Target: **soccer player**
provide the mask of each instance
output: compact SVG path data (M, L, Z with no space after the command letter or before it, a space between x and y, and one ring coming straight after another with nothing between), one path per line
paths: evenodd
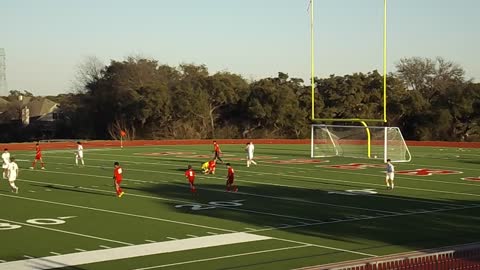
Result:
M81 142L79 141L78 140L77 144L76 159L75 157L76 166L78 166L78 160L81 160L82 166L86 165L84 164L83 153L83 147Z
M122 176L123 171L119 164L119 162L115 162L114 165L114 176L113 174L114 183L117 195L119 198L123 196L124 194L124 193L121 188L120 185L123 178L123 174Z
M386 174L386 184L388 189L394 189L394 168L393 164L392 164L390 159L387 159Z
M220 160L223 164L223 161L220 156L221 156L222 153L219 146L216 141L213 141L214 151L214 156L213 158L215 161Z
M188 168L185 173L185 176L188 180L190 185L190 189L192 193L194 193L196 192L196 188L194 184L196 174L191 165L188 165Z
M41 149L38 142L37 144L36 142L36 155L32 165L33 166L29 168L31 169L35 169L37 161L40 161L42 166L41 169L43 170L45 169L44 164L42 157L42 154Z
M216 161L214 160L210 160L208 163L208 173L213 174L215 174L216 166Z
M10 162L10 153L9 153L7 148L5 148L4 151L1 156L3 161L2 167L3 171L2 175L3 179L7 179L7 173L8 165Z
M254 146L253 142L250 142L246 144L245 150L247 153L247 167L250 167L250 164L258 165L257 164L253 159L254 153Z
M227 192L233 191L236 192L238 191L238 187L235 185L234 184L234 174L235 174L234 170L230 164L231 163L227 163L226 165L228 170L227 176L226 187Z
M19 173L19 169L17 163L16 165L15 158L13 157L11 157L8 166L7 171L7 175L6 175L13 192L18 193L19 188L15 185L15 181Z
M201 168L202 172L205 174L207 174L209 171L209 161L202 163Z

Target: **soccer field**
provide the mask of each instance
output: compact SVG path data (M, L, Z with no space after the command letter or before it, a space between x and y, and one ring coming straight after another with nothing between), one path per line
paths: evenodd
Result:
M0 251L0 269L49 269L57 266L69 269L289 269L436 247L480 241L480 149L412 147L412 163L396 163L395 190L387 190L384 181L384 165L382 161L341 158L309 159L309 145L256 145L255 153L258 166L246 167L244 145L222 145L225 161L233 164L239 189L237 193L225 192L226 167L218 163L216 175L200 174L200 164L211 157L211 145L187 145L92 149L85 143L85 167L75 167L73 150L59 150L43 151L46 170L30 170L33 151L11 151L18 161L21 173L16 183L20 190L19 194L12 193L5 179L0 184L0 237L2 244ZM124 173L123 187L126 195L116 198L112 177L114 160L121 163ZM197 194L191 194L184 173L189 163L197 169Z

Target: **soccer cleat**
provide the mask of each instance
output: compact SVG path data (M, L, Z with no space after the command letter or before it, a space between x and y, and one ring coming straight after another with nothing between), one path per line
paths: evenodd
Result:
M34 169L34 167L29 167L29 169Z
M121 192L118 196L119 198L123 196L124 194L124 192Z
M42 170L45 170L45 167L41 167Z
M16 186L15 193L18 194L19 188L17 187Z

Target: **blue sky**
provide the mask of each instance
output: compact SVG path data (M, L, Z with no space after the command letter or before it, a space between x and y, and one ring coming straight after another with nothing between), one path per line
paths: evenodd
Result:
M88 56L95 56L107 64L112 59L121 60L130 55L138 55L156 59L163 63L176 66L181 63L205 64L213 72L225 70L241 74L249 80L276 75L279 70L293 77L308 78L310 73L308 0L115 0L0 0L0 47L5 48L7 56L7 76L9 89L29 90L38 95L54 94L70 91L78 65ZM394 71L394 65L400 58L413 56L430 57L442 56L461 65L467 72L467 77L480 81L480 31L480 0L388 0L389 24L388 71ZM342 75L354 72L367 72L375 69L382 70L382 40L383 0L315 0L316 58L317 76L323 77L332 74Z

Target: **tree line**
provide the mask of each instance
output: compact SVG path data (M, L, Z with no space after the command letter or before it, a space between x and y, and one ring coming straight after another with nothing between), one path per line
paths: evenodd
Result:
M64 138L109 139L119 137L119 130L125 130L129 138L137 139L278 138L306 138L310 137L311 111L311 85L298 78L292 78L280 71L277 76L248 81L239 74L223 71L211 74L205 65L182 64L177 67L161 64L153 59L129 58L123 61L112 60L108 65L103 65L94 59L90 59L81 66L78 76L79 91L55 97L63 113L55 137ZM459 65L441 58L432 59L415 57L401 59L396 65L396 72L387 75L388 104L387 108L388 126L399 126L407 140L434 140L465 141L480 140L480 85L465 78L465 71ZM366 73L362 72L344 75L332 75L326 78L315 78L315 116L319 118L382 118L383 108L383 76L374 70Z

